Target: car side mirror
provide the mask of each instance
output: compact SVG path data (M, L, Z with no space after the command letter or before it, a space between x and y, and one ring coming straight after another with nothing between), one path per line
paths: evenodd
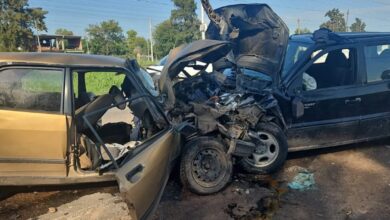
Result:
M383 81L384 80L390 79L390 70L386 70L382 73L381 77Z
M297 119L303 116L304 114L304 105L301 99L297 97L295 97L292 102L292 113L293 117Z

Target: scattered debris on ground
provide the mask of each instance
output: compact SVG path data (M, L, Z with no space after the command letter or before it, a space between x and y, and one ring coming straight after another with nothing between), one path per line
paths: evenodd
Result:
M305 191L303 190L312 189L315 185L315 183L314 174L306 170L302 171L300 171L294 178L292 182L288 183L289 188L296 190Z
M173 178L168 184L161 202L155 214L153 219L205 219L209 220L230 219L353 219L390 219L390 209L389 205L390 197L390 151L386 146L378 144L360 144L359 147L353 146L345 149L305 152L291 155L284 169L272 176L236 174L232 183L220 193L207 196L199 196L182 189L177 180ZM118 193L117 187L97 188L49 192L24 193L18 194L0 202L0 219L128 219L128 210ZM289 189L288 185L298 173L306 171L315 174L315 187L311 190L302 191Z

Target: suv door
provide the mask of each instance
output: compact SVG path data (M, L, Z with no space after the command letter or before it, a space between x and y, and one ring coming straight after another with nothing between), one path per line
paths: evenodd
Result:
M65 75L63 69L26 67L9 67L0 69L0 175L3 179L2 184L7 184L5 177L42 176L66 176L67 123L67 119L63 112L63 107L64 81Z
M360 94L361 90L360 78L358 74L357 55L357 49L353 47L336 47L331 49L315 51L312 55L312 59L304 67L300 72L296 90L304 105L304 115L297 119L292 119L292 123L291 128L288 133L290 150L307 149L341 144L350 142L358 138L358 129L361 105L362 98Z
M362 131L362 135L367 138L377 138L389 136L390 120L390 41L383 41L381 42L369 43L363 46L364 57L363 64L364 64L363 73L365 85L361 89L365 91L362 97L362 118L361 123Z

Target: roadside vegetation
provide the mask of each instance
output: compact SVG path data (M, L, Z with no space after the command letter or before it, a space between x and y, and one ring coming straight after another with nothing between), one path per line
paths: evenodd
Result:
M123 30L117 21L113 20L109 20L96 24L90 24L85 30L87 35L83 38L84 52L86 53L108 55L137 59L141 66L145 67L153 64L149 51L151 43L150 40L138 35L135 30ZM26 0L12 1L0 0L1 5L0 10L0 52L17 51L31 51L33 35L34 31L44 32L48 30L45 22L46 16L49 12L41 8L31 8ZM154 49L154 60L157 60L167 55L171 49L185 43L188 43L201 38L200 28L200 22L196 13L198 6L194 0L171 0L174 6L168 19L155 26L153 35ZM366 23L359 18L355 18L354 22L348 27L345 14L338 9L334 8L326 12L325 15L329 20L318 26L328 28L334 31L339 31L364 32L366 28ZM74 35L73 31L62 28L58 28L54 33L58 35ZM312 31L305 27L300 27L295 30L295 34L311 33Z

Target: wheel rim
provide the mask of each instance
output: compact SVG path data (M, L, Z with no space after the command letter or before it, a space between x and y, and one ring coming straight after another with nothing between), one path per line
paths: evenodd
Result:
M257 132L259 142L256 147L255 152L250 156L244 159L251 165L259 168L268 166L274 162L279 154L280 147L279 146L277 139L271 134L267 132Z
M223 157L219 151L211 148L207 148L199 151L193 159L191 169L194 180L200 185L204 187L213 187L217 185L223 178L224 170L226 169L222 161Z

